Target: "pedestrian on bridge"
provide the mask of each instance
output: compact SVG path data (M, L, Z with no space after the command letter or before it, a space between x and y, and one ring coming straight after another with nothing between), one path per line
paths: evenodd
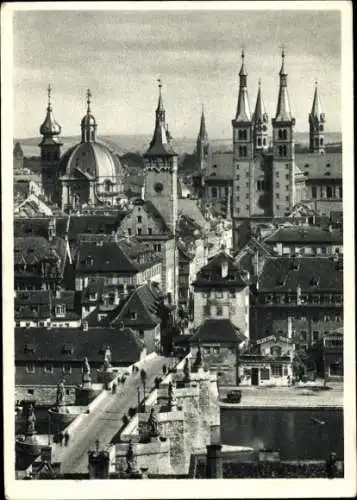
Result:
M117 389L117 384L114 382L112 385L112 394L115 394Z
M69 434L67 430L64 435L64 445L67 446L68 446L69 436Z
M58 438L60 446L64 445L63 444L63 442L64 436L62 432L60 432Z

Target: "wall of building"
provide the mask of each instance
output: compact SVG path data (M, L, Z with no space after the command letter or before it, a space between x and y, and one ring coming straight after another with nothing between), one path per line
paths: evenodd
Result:
M54 405L56 401L57 385L21 385L15 384L15 401L30 400L36 400L36 406L44 405L45 406ZM76 386L72 385L73 386L66 386L65 391L65 400L66 404L71 405L75 404L75 392Z
M220 343L221 344L202 343L200 345L203 365L204 369L213 371L219 373L218 380L219 385L235 386L238 385L238 374L237 370L238 364L238 345L234 344L228 345ZM191 351L193 358L196 358L198 346L192 346Z
M299 345L309 347L317 342L325 333L334 331L342 326L343 322L343 306L336 308L306 308L300 307L299 309L271 308L264 307L260 308L252 308L251 335L251 341L252 341L272 335L292 336Z
M219 292L216 288L212 290L206 289L205 290L196 288L194 292L194 327L196 328L202 324L206 319L213 318L220 319L229 318L234 325L241 330L241 332L249 339L249 287L242 289L231 290L223 289ZM221 306L222 314L218 316L217 311Z

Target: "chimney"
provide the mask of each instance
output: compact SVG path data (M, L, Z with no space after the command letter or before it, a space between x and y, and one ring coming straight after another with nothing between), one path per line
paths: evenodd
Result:
M82 330L84 331L88 331L88 321L84 320L82 322Z
M211 444L207 445L206 466L206 477L209 479L223 479L223 470L222 463L221 450L222 446L219 444Z
M221 262L221 276L222 278L226 278L228 274L228 261L226 260Z

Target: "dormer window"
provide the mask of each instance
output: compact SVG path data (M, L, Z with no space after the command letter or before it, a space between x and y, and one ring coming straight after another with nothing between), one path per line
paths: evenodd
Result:
M64 317L66 313L66 306L63 304L59 304L55 306L55 313L56 317Z
M89 300L96 300L97 296L96 290L94 289L90 289L88 292Z

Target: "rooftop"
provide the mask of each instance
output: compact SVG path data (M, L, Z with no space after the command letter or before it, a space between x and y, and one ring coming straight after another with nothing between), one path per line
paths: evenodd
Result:
M194 344L197 343L240 343L246 340L246 336L242 334L238 328L234 326L230 320L225 318L223 319L208 319L204 321L190 338L189 342Z
M277 291L275 292L295 291L299 285L302 291L308 291L313 292L326 291L343 292L343 267L341 259L336 262L332 257L298 257L294 258L284 257L271 257L266 259L260 276L258 282L258 287L259 291Z
M305 244L314 243L337 243L342 245L343 241L343 233L340 228L331 230L327 227L315 226L295 226L297 225L289 227L281 227L276 232L269 236L264 240L264 244L279 243L301 243Z

